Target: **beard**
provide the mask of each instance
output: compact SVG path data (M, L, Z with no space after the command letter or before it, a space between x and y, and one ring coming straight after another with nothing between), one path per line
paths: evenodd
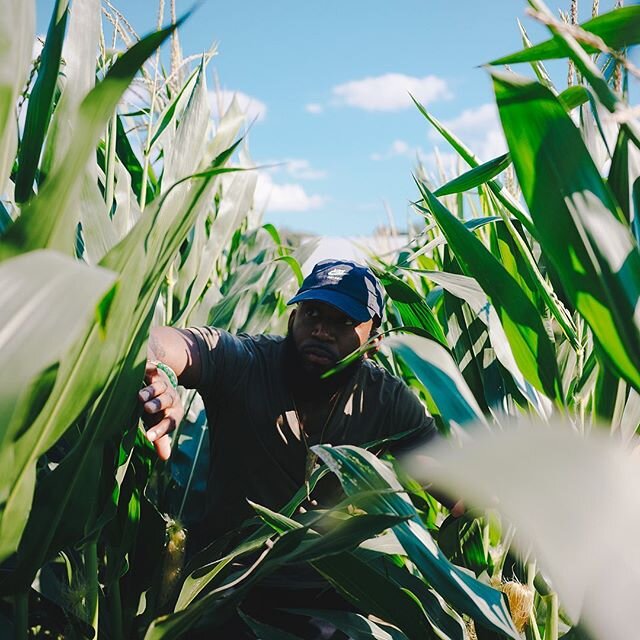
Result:
M306 359L296 344L291 332L289 330L285 338L285 374L290 388L301 397L310 398L330 395L347 384L364 361L362 356L339 371L325 378L321 378L324 373L334 367L339 359L333 352L319 343L310 345L303 345L303 349L309 348L326 355L333 360L328 366L321 366L311 363Z

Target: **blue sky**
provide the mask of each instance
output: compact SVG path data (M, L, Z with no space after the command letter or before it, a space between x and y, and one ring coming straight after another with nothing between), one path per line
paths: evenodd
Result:
M546 31L525 14L526 0L459 0L445 3L440 0L323 0L238 0L234 2L205 0L181 29L180 40L185 55L201 52L218 42L218 54L210 64L209 87L214 90L214 71L226 96L234 92L258 119L248 137L250 153L257 164L285 163L260 175L259 196L266 206L265 220L287 228L337 236L365 235L388 220L386 208L392 211L396 226L403 229L410 214L409 201L417 195L412 177L417 155L435 172L435 147L442 153L444 163L450 162L448 151L407 97L409 90L422 100L436 117L450 124L484 161L504 151L487 72L479 65L521 47L516 19L521 19L535 43L546 37ZM113 1L141 34L155 27L157 0ZM52 0L38 0L38 33L45 33ZM590 4L583 0L581 20L590 17ZM177 0L178 15L194 3ZM568 2L550 3L551 9L568 8ZM602 0L601 11L611 8L614 0ZM560 78L565 68L556 68Z

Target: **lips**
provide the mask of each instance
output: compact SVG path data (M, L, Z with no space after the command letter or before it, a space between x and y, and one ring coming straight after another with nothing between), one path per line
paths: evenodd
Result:
M329 348L323 345L313 344L311 345L306 345L301 348L301 354L310 362L321 365L328 365L337 361L337 355Z

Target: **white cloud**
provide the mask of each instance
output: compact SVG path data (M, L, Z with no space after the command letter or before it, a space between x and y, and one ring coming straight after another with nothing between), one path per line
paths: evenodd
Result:
M308 160L297 158L288 158L281 160L272 160L258 163L267 167L265 170L272 174L284 172L288 175L298 180L317 180L326 178L327 171L320 169L314 168Z
M498 121L498 114L495 105L491 103L488 103L476 108L465 109L459 116L445 122L447 127L460 132L472 132L480 128L493 127L497 125Z
M310 103L306 105L305 104L305 109L308 113L316 115L321 113L325 110L324 109L322 105L317 103Z
M267 107L265 103L240 91L233 91L222 89L209 91L210 103L214 117L218 118L225 113L235 96L235 98L241 110L245 112L248 121L251 122L255 120L262 121L266 117Z
M285 168L292 177L305 180L316 180L325 178L328 173L324 170L313 168L308 160L302 159L289 159L285 161Z
M452 95L444 79L431 75L420 78L397 73L390 73L384 75L356 80L335 86L332 91L337 103L370 111L395 111L412 107L413 103L409 94L413 95L417 100L425 104L450 98Z
M268 212L304 212L320 208L327 202L328 197L316 194L308 194L302 185L295 183L278 184L274 182L271 176L265 172L261 172L258 177L255 198L256 208L261 209L265 207Z
M483 161L487 161L506 152L507 148L500 124L497 109L494 104L488 103L476 108L464 110L460 115L442 123L457 136ZM438 131L432 130L428 136L432 141L443 141Z
M405 140L396 139L391 144L387 150L383 152L378 152L371 154L370 158L375 161L380 161L400 156L405 157L410 157L414 158L418 155L421 155L425 152L419 147L411 147Z

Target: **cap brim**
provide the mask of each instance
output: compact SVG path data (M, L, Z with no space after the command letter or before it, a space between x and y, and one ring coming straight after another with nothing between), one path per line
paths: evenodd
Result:
M349 296L337 291L317 288L319 289L309 289L297 295L288 301L287 305L305 301L317 301L327 303L343 312L358 322L365 322L372 319L373 316L369 308L359 303Z

